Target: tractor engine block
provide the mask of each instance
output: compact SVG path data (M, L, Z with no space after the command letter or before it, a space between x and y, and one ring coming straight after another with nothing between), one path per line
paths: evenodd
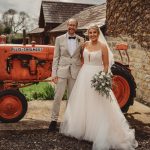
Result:
M11 45L6 47L1 45L0 46L0 71L0 79L1 81L6 80L19 81L23 81L28 82L26 81L32 82L32 80L42 80L48 78L51 74L52 63L53 55L54 48L51 46L45 46L41 45L35 46L33 47L32 45L22 46L24 45L20 46L15 45L11 46Z

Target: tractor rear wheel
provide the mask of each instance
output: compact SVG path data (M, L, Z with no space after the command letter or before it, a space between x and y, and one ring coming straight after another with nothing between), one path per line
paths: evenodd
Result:
M27 109L27 102L25 96L17 90L4 90L6 91L1 91L0 94L0 121L4 123L13 123L18 121L23 118L26 113Z
M114 64L111 69L111 70L113 74L113 87L112 89L118 102L121 109L124 113L128 111L130 105L133 105L134 99L134 98L136 95L136 84L134 80L134 78L130 72L127 68L122 66L123 65L115 64Z

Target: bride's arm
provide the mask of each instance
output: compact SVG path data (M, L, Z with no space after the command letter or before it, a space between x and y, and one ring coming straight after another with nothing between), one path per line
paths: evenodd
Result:
M80 51L81 61L83 65L84 62L83 53L84 49L87 45L88 41L84 41L86 42L82 43L82 50Z
M107 46L104 44L102 44L102 59L104 67L104 70L103 70L106 74L108 71L109 64L108 51Z

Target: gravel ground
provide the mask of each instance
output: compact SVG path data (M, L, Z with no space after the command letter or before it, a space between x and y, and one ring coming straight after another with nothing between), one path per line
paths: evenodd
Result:
M0 132L0 150L63 150L91 150L92 146L92 143L85 141L80 141L76 139L68 137L61 135L58 131L56 132L47 133L47 129L35 129L33 130L5 130ZM136 138L139 144L137 150L149 150L150 146L150 124L143 124L142 122L135 120L130 116L126 116L132 127L135 128L136 132Z
M18 123L12 124L6 124L0 123L0 150L63 150L91 150L92 146L92 143L85 141L81 141L74 138L67 137L60 134L58 131L56 132L47 133L47 129L49 124L49 114L42 114L45 115L44 121L39 118L37 116L39 112L41 113L39 109L38 109L38 113L36 111L35 114L30 115L29 114L25 117L26 118ZM146 117L145 122L141 121L144 114L147 116L149 115L149 112L145 112L145 110L149 111L149 108L142 107L139 111L141 111L140 113L136 112L139 108L138 104L136 110L136 111L131 110L126 116L126 117L129 122L131 126L131 127L135 129L136 138L138 142L139 146L138 146L137 150L149 150L150 148L150 126L149 119L150 118ZM38 106L34 107L37 111ZM36 121L35 119L35 115L38 119ZM32 109L33 111L33 106ZM64 108L62 111L63 112ZM141 113L144 112L143 114ZM31 114L31 110L30 113Z

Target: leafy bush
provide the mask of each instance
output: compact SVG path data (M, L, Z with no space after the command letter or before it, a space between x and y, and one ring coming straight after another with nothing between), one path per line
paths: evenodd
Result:
M54 99L55 91L55 89L51 86L53 85L48 84L48 85L44 87L44 95L46 100L49 100L47 99L52 100Z
M32 98L35 100L41 99L39 100L44 99L44 94L39 92L38 94L38 92L34 92L32 95Z
M39 83L36 85L34 85L20 89L20 90L25 96L28 101L35 100L53 100L54 98L55 93L55 89L54 86L50 85L52 84L44 83ZM66 91L63 97L64 100L68 99L67 98L67 93Z

